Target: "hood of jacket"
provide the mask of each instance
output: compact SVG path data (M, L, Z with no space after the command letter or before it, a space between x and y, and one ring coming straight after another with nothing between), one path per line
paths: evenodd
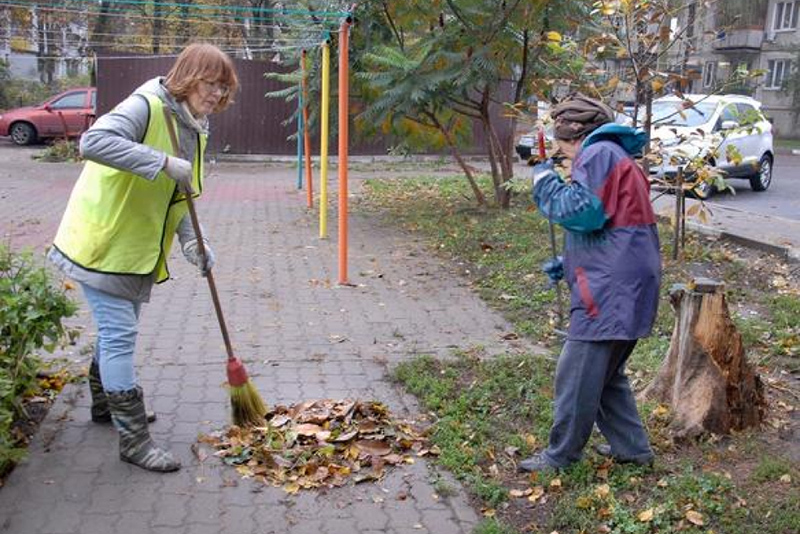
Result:
M648 141L648 137L642 129L622 125L614 123L606 123L595 130L583 141L582 148L585 148L595 143L602 141L611 141L619 145L631 156L640 156L644 147Z

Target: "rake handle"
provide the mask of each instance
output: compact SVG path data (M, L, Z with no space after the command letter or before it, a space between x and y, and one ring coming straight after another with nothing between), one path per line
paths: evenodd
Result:
M212 272L210 270L205 274L208 284L220 329L224 342L229 362L235 360L232 345L228 331L226 326L218 293ZM207 256L201 228L192 197L192 193L185 193L188 209L198 245L198 249L202 264L205 265ZM177 137L171 115L166 106L162 107L174 155L179 152L179 146Z

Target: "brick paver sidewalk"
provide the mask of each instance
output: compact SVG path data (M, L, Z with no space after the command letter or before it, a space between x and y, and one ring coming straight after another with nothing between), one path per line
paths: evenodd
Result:
M0 492L0 532L18 534L238 534L469 533L479 519L460 488L454 496L436 498L429 465L422 461L395 470L382 481L288 496L283 490L240 479L234 470L211 457L201 463L189 450L199 433L220 428L229 422L223 347L205 282L177 255L170 264L174 280L156 288L152 302L144 307L136 358L147 400L160 418L150 427L156 441L169 445L185 465L177 474L155 475L118 461L115 431L89 422L87 385L68 386L50 413L30 449L30 457L14 471ZM418 413L414 401L386 379L392 364L422 352L446 356L452 349L483 345L491 352L520 350L502 338L511 328L501 317L489 310L461 279L404 234L358 215L351 218L350 288L336 287L335 213L331 213L331 240L318 240L315 216L304 208L304 194L294 188L295 170L229 164L212 169L206 193L198 206L218 259L215 274L235 347L267 403L288 403L321 398L378 399L402 416ZM0 223L13 244L27 243L40 248L50 240L79 168L75 166L53 166L54 171L27 180L7 173L0 203ZM69 357L87 365L86 347L93 341L90 327ZM89 324L84 310L76 322Z

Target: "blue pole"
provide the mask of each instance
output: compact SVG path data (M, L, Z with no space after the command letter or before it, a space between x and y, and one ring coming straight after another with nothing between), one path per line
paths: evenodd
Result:
M304 153L303 150L304 141L303 134L303 118L302 113L303 105L302 88L298 92L297 132L297 166L298 170L297 185L298 190L303 188L303 177L304 173L303 158Z

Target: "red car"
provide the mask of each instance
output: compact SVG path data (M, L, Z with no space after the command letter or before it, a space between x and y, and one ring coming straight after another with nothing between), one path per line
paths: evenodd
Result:
M92 123L95 117L96 89L91 87L71 89L53 97L40 105L18 108L0 114L0 136L10 136L14 143L18 145L28 145L41 139L59 137L76 137L81 135Z

